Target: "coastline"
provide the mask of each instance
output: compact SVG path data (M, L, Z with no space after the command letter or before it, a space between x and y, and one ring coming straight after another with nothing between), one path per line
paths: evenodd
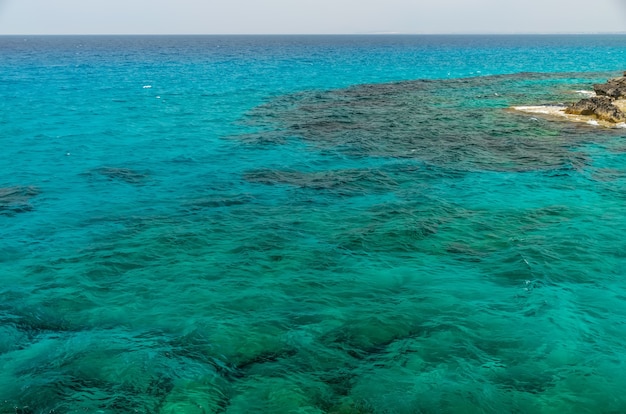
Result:
M520 106L512 106L510 110L529 114L538 115L545 118L563 120L608 128L626 128L626 122L614 123L599 119L594 115L586 115L570 114L566 113L567 106L563 105L524 105ZM626 112L626 99L621 98L613 101L613 105L617 106L621 111ZM575 91L587 97L593 97L598 96L592 91Z

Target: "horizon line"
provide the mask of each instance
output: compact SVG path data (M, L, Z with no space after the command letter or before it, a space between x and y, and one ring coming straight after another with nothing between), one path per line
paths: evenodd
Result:
M596 32L598 31L574 32L448 32L444 33L434 32L404 32L382 31L376 31L372 32L340 33L0 33L0 36L522 36L527 35L531 36L536 35L546 36L555 35L626 35L626 31Z

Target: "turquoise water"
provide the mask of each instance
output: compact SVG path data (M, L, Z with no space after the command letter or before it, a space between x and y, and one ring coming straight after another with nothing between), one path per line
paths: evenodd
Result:
M626 131L540 118L509 110L510 106L573 102L594 83L620 75L626 64L625 36L392 36L176 37L0 37L0 131L0 413L620 413L626 411L626 252Z

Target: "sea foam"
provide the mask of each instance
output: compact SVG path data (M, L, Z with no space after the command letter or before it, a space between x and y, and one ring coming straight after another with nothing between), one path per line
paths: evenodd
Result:
M549 115L556 116L568 116L564 113L566 106L559 106L553 105L555 106L545 105L538 105L536 106L514 106L513 109L522 112L537 114Z

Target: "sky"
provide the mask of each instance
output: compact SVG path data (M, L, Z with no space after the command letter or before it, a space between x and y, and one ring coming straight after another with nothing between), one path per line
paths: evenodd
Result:
M442 33L599 33L626 32L626 0L526 0L520 1L500 0L212 0L0 0L0 34L303 34Z

